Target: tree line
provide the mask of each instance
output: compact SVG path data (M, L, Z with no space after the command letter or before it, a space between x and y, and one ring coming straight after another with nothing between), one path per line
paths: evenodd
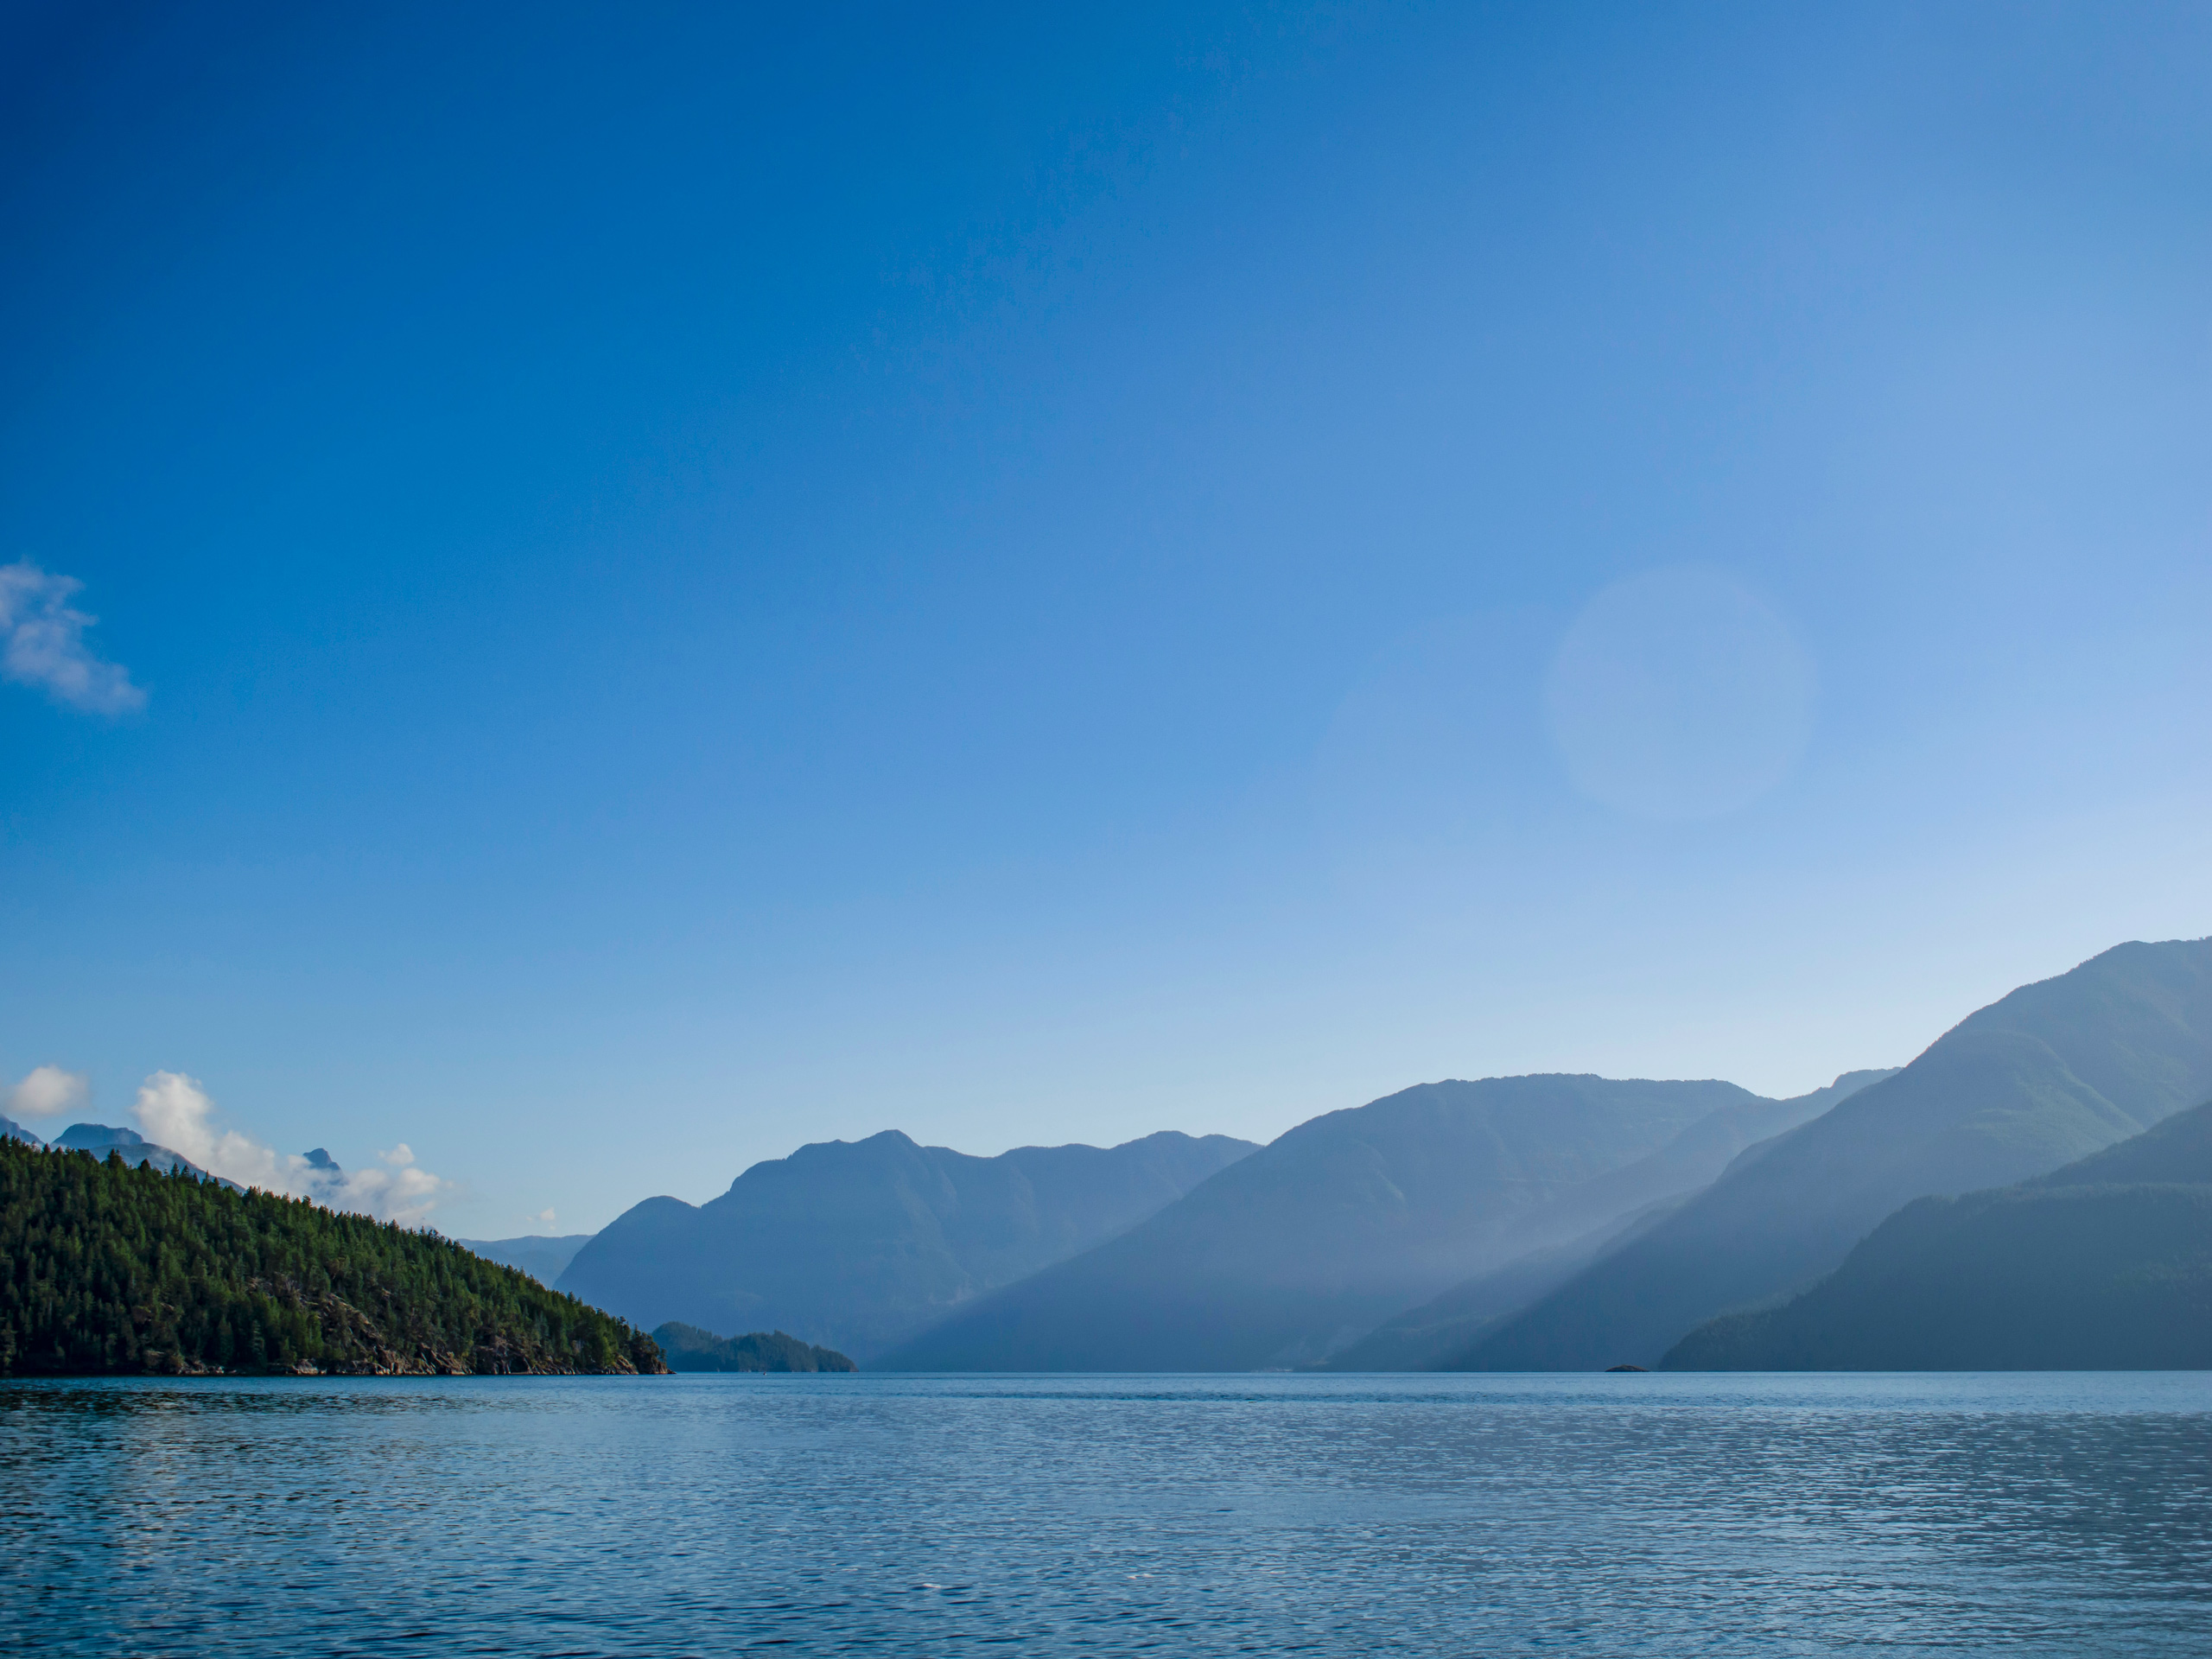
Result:
M94 1157L0 1140L0 1375L662 1373L667 1369L652 1339L621 1321L436 1236L276 1194L230 1190L216 1182Z

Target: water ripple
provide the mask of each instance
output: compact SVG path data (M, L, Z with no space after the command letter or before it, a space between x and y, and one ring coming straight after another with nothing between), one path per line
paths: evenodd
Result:
M2212 1377L2176 1375L1954 1377L688 1377L667 1379L396 1379L0 1384L0 1640L20 1649L129 1655L671 1655L799 1650L1463 1654L2200 1653L2212 1641Z

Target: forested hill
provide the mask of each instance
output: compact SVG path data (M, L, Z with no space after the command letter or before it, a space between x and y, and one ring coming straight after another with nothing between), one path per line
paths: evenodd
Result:
M624 1323L439 1237L275 1195L238 1192L184 1175L0 1140L0 1375L354 1373L358 1375L660 1373L667 1370L654 1343Z

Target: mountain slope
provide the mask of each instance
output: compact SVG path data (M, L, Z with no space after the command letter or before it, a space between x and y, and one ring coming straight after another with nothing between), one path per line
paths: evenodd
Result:
M354 1374L657 1372L665 1369L651 1340L604 1314L434 1236L287 1198L110 1160L0 1140L0 1375L255 1373L308 1370Z
M1963 1020L1896 1076L1863 1090L1812 1122L1746 1153L1707 1191L1481 1338L1448 1364L1471 1370L1593 1370L1620 1362L1652 1365L1689 1329L1727 1309L1802 1288L1833 1269L1877 1224L1914 1198L1993 1187L2044 1173L2127 1137L2212 1092L2212 940L2123 944L2060 976L2021 988Z
M2030 1189L2140 1184L2212 1185L2212 1101L2164 1119L2149 1130L2023 1184Z
M1921 1198L1891 1217L1855 1248L1834 1274L1779 1310L1723 1317L1697 1327L1670 1350L1662 1363L1671 1370L2012 1370L2212 1368L2212 1104L2204 1104L2100 1154L2029 1182L1956 1198Z
M560 1277L557 1287L651 1326L674 1320L713 1330L779 1329L865 1361L962 1303L1090 1246L1135 1224L1255 1148L1233 1138L1163 1133L1108 1149L1078 1146L1018 1148L988 1160L918 1144L889 1130L861 1141L819 1143L744 1171L724 1195L700 1207L664 1197L637 1205L584 1245Z
M1579 1186L1655 1153L1711 1112L1754 1104L1758 1097L1725 1082L1614 1081L1591 1077L1551 1076L1429 1084L1300 1125L1118 1239L988 1298L876 1362L876 1370L1241 1370L1317 1361L1398 1310L1543 1241L1516 1229Z
M206 1172L178 1154L148 1141L136 1132L127 1128L89 1123L75 1123L49 1144L55 1148L86 1152L103 1160L112 1151L130 1165L148 1166L163 1173L182 1173L209 1179Z
M1516 1226L1513 1237L1527 1252L1390 1319L1357 1342L1330 1357L1325 1369L1343 1371L1425 1370L1469 1347L1488 1328L1547 1294L1622 1241L1628 1231L1647 1230L1681 1201L1707 1185L1744 1150L1818 1116L1847 1096L1895 1073L1890 1069L1847 1072L1820 1090L1785 1100L1754 1099L1719 1109L1695 1121L1650 1155L1575 1187Z
M1465 1348L1480 1335L1564 1282L1619 1241L1624 1233L1649 1221L1637 1216L1626 1222L1602 1227L1580 1239L1531 1250L1459 1283L1439 1295L1395 1315L1357 1340L1332 1354L1314 1369L1335 1372L1384 1372L1424 1370ZM1662 1211L1672 1206L1662 1200Z

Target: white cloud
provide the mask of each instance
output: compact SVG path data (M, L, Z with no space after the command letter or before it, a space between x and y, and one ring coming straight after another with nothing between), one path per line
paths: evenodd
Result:
M417 1167L404 1167L392 1170L365 1169L344 1173L335 1183L327 1183L308 1195L334 1208L354 1211L409 1225L418 1225L426 1219L438 1198L451 1190L453 1184Z
M151 1075L139 1090L133 1110L146 1136L212 1173L239 1184L276 1192L291 1192L279 1154L233 1130L217 1131L213 1122L214 1103L197 1081L177 1072L158 1071Z
M453 1184L414 1166L414 1155L404 1142L381 1156L391 1168L349 1171L312 1165L302 1156L280 1154L232 1129L217 1130L214 1103L199 1082L177 1072L156 1071L139 1090L134 1110L145 1135L213 1173L245 1186L310 1198L334 1209L356 1211L408 1225L419 1225Z
M88 1080L85 1074L68 1072L55 1065L39 1065L0 1096L0 1107L6 1116L16 1117L46 1117L81 1110L89 1100Z
M556 1223L556 1213L553 1208L549 1207L537 1214L534 1220L550 1228Z
M27 560L0 567L0 676L22 683L41 687L59 701L91 712L116 715L143 708L146 696L121 665L102 661L87 648L82 635L97 620L68 604L83 584L72 578L49 573Z

